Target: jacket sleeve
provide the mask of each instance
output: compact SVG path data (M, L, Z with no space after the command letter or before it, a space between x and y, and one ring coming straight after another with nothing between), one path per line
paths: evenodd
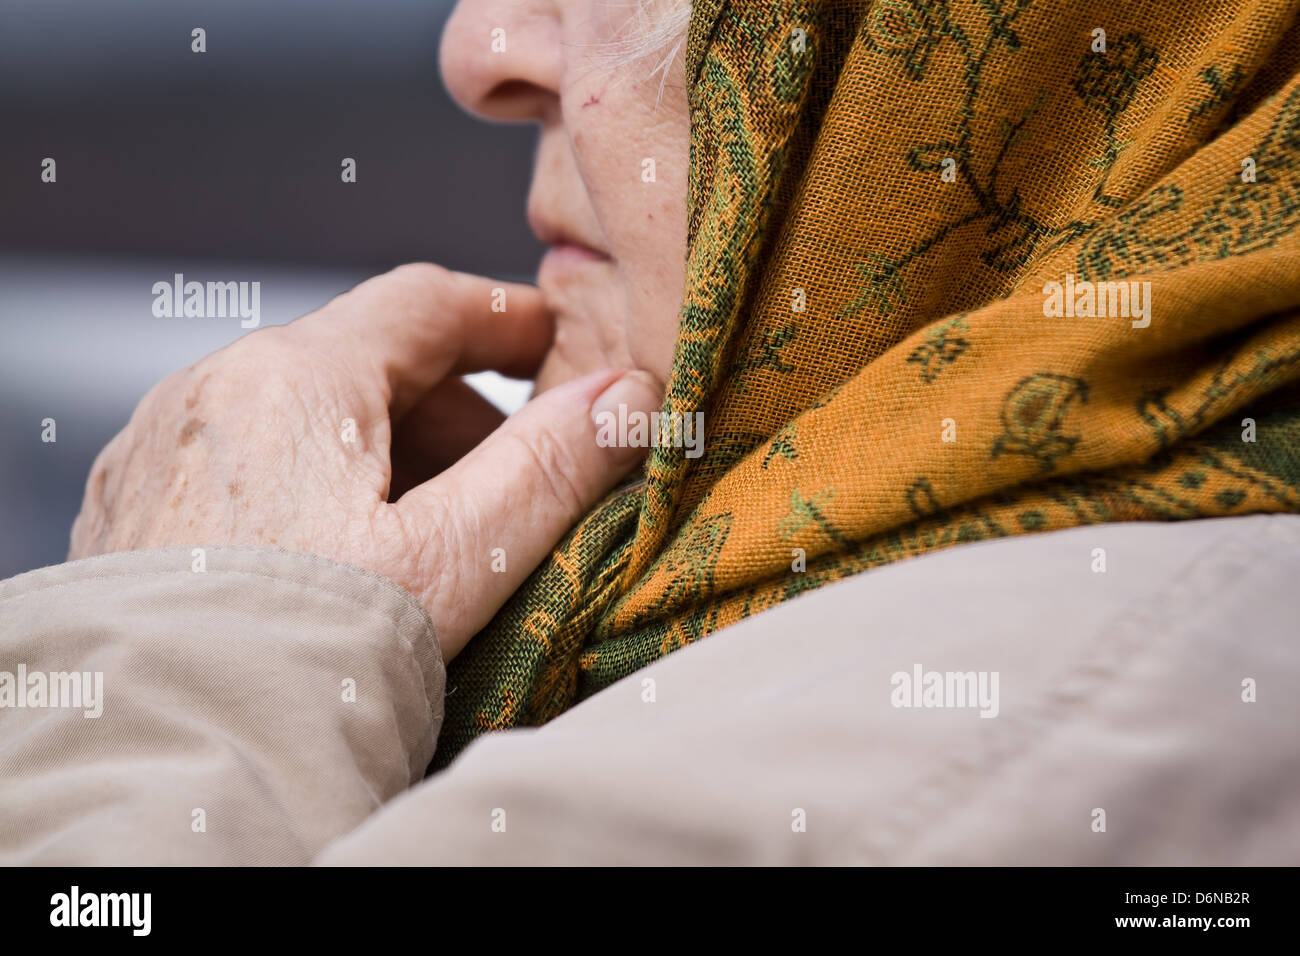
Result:
M112 554L34 571L0 583L0 864L295 864L309 862L326 843L355 827L382 803L421 779L434 750L441 719L445 672L431 623L416 599L390 580L318 558L266 549L183 549Z
M317 857L324 865L1061 865L1286 866L1300 861L1300 644L1297 640L1295 582L1300 576L1300 516L1254 515L1172 523L1116 523L967 544L849 577L765 611L678 651L602 690L543 727L488 734L471 745L446 769L395 799ZM926 702L896 693L915 668L973 680L971 695ZM1098 547L1109 554L1110 572L1093 572Z

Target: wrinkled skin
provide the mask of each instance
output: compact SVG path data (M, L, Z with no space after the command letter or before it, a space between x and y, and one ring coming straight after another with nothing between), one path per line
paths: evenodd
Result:
M593 258L561 253L543 260L537 283L556 322L555 342L540 371L537 386L543 390L574 375L604 367L627 366L646 370L664 382L671 363L684 278L689 130L682 57L676 56L666 74L653 72L673 49L610 65L626 26L629 5L615 0L461 0L443 36L441 64L448 90L467 110L489 119L539 122L540 139L528 204L530 221L544 242L564 237L597 253ZM506 30L506 53L486 53L493 28ZM644 160L654 160L655 182L642 182Z
M603 0L466 0L455 12L444 37L442 67L450 92L469 109L491 119L538 121L542 126L528 219L551 247L533 289L415 263L374 278L286 327L262 329L161 382L142 400L130 422L96 459L72 534L70 558L158 547L270 546L321 556L385 575L407 588L428 610L448 659L484 625L568 529L638 462L644 449L600 448L591 416L603 408L657 411L672 353L684 271L685 193L688 124L678 58L663 91L642 58L611 67L601 56L617 32L617 13ZM507 421L458 377L484 368L537 379L537 396ZM491 53L491 30L506 29L507 53ZM497 288L506 289L506 312L492 310ZM654 182L643 181L644 159L654 159ZM492 565L497 548L506 556L506 571Z

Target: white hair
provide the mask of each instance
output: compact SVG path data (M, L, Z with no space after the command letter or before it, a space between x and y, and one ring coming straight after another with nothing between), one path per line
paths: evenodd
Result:
M659 94L660 99L672 65L685 46L691 13L690 0L630 0L631 13L619 31L619 37L604 46L600 56L610 68L621 67L653 57L658 61L649 72L650 77L661 74Z

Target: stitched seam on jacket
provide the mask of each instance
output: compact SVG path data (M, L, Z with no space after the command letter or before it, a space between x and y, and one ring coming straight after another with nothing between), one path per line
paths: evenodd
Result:
M913 847L936 818L972 805L982 784L1014 762L1026 758L1072 721L1091 711L1098 693L1121 683L1128 674L1114 666L1118 655L1128 650L1136 654L1152 651L1160 641L1172 639L1179 623L1199 612L1200 604L1185 598L1199 595L1200 578L1210 567L1219 572L1218 583L1240 578L1259 557L1253 542L1234 528L1204 545L1159 593L1138 606L1131 604L1111 617L1093 634L1099 634L1086 657L1052 681L1052 685L1027 710L1027 716L1013 718L968 761L950 757L933 772L920 779L912 790L901 795L905 800L918 790L937 789L944 795L907 819L887 821L859 834L853 842L861 851L887 865ZM1175 608L1175 615L1162 619L1149 608L1157 603L1163 608ZM1081 682L1083 692L1061 690ZM1164 624L1161 632L1152 624Z

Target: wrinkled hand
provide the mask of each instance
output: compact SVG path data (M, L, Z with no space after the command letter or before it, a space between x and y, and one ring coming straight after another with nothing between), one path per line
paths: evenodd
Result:
M599 447L591 414L603 408L656 412L663 393L645 372L603 371L550 389L506 420L456 376L489 368L526 377L538 366L551 342L552 325L535 289L422 265L406 265L361 285L290 325L259 330L156 385L94 464L72 536L70 557L169 546L274 546L324 557L379 573L400 583L424 603L448 660L485 624L570 527L633 466L644 449ZM506 311L492 312L493 288L506 289Z

